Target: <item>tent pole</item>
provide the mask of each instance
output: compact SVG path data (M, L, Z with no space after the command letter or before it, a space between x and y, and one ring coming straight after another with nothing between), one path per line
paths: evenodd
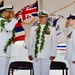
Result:
M42 8L42 0L35 0L38 1L38 10L41 10Z

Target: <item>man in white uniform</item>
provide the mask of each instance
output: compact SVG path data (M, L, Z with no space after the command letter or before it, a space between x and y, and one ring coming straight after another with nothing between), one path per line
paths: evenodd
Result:
M75 75L75 14L71 14L67 19L67 20L65 24L65 29L64 30L67 38L66 43L66 58L68 61L68 63L70 75Z
M17 19L16 21L15 16L13 12L12 14L13 6L4 6L6 7L1 7L0 10L0 75L8 75L8 71L9 61L11 53L11 48L12 50L11 46L12 40L14 36L13 35L13 29L16 23L17 23ZM9 20L10 18L10 22Z
M28 51L29 59L32 60L33 60L34 75L49 75L49 73L51 61L54 61L52 60L56 57L57 51L57 45L56 32L54 27L53 27L47 22L48 18L48 12L44 10L41 10L38 12L39 22L37 25L32 27L30 31L29 41L28 39L29 43L28 41Z

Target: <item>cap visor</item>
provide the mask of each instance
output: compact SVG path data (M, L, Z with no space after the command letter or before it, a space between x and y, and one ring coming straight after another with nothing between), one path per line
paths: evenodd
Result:
M48 17L48 15L37 15L40 17Z
M70 19L72 17L68 17L65 19Z
M67 17L67 19L75 19L75 16L74 16L70 15L72 16Z

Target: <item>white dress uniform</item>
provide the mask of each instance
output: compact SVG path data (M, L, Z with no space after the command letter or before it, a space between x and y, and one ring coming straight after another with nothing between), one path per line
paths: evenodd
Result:
M38 50L39 51L37 55L37 58L34 57L35 44L36 40L36 30L37 26L33 26L31 29L29 38L28 47L28 53L29 57L31 54L33 57L33 65L34 71L34 75L49 75L50 66L51 60L50 61L50 56L56 56L57 52L56 48L57 50L57 44L56 35L55 28L49 26L50 34L45 34L45 38L44 47L42 51L41 52ZM41 30L40 35L42 34L42 31L45 25L41 25ZM40 46L40 44L38 44L38 49ZM42 37L40 37L39 41L41 38Z
M70 38L67 38L66 43L66 53L65 58L67 59L68 63L68 64L70 75L75 75L75 63L71 62L74 61L75 61L75 29L74 29L71 34ZM69 25L69 27L64 29L64 31L66 34L70 31L71 27Z
M9 61L11 53L11 48L12 50L11 46L12 45L8 46L7 50L7 54L6 52L5 54L3 50L6 45L8 40L12 37L12 31L14 27L17 22L17 20L13 18L12 18L10 22L5 22L5 24L4 22L5 26L1 32L2 27L0 27L0 75L8 75L8 73ZM0 21L5 19L1 17L0 16Z

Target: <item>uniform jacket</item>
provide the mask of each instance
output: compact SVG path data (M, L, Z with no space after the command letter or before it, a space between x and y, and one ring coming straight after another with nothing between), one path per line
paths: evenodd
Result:
M72 34L72 52L71 50L72 53L71 60L75 61L75 28Z
M17 22L17 20L13 18L12 18L10 22L5 22L4 25L5 23L5 28L4 26L2 33L1 30L1 26L0 29L0 57L3 56L1 57L5 56L3 57L9 57L11 53L11 44L8 48L7 53L4 53L3 48L4 50L4 47L9 39L10 39L12 35L12 31L14 27ZM5 19L1 17L0 16L0 21Z
M65 58L68 60L75 60L75 28L72 32L71 37L66 39L66 53ZM65 33L68 33L70 29L70 27L66 28L65 29Z
M51 55L52 56L56 56L57 50L57 42L55 28L54 27L50 27L49 25L50 32L49 36L48 34L45 34L45 38L44 47L41 53L39 52L38 51L37 58L42 58L49 59ZM29 57L31 55L34 57L35 44L36 40L36 30L37 26L33 26L30 31L30 34L28 44L28 53Z

